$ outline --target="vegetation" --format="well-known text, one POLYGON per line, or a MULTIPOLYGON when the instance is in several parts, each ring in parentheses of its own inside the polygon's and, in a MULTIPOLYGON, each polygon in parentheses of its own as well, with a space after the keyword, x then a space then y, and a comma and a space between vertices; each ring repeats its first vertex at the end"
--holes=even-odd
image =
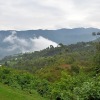
MULTIPOLYGON (((98 42, 92 41, 94 42, 81 42, 76 44, 72 44, 68 46, 61 44, 59 44, 59 46, 55 48, 52 46, 49 47, 44 50, 38 52, 38 51, 31 53, 21 54, 13 56, 6 57, 0 61, 2 65, 0 68, 0 82, 3 84, 19 91, 22 91, 30 95, 34 96, 34 92, 35 94, 37 92, 40 96, 38 97, 44 100, 45 100, 45 98, 48 100, 100 100, 100 44, 99 40, 98 42)), ((30 97, 26 100, 31 100, 30 97)), ((35 100, 39 100, 38 98, 35 100)), ((22 100, 24 99, 20 99, 18 100, 22 100)))
POLYGON ((5 85, 0 84, 0 100, 46 100, 46 99, 41 97, 36 91, 32 91, 35 93, 31 94, 27 94, 27 93, 20 90, 9 87, 5 85))

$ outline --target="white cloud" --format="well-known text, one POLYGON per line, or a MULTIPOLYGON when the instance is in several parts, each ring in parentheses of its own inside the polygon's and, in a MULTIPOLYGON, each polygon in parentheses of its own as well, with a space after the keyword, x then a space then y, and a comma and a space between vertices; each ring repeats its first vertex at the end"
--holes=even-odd
POLYGON ((38 50, 38 51, 43 49, 51 45, 53 45, 55 48, 57 45, 58 44, 54 42, 45 38, 41 36, 38 37, 40 38, 35 38, 31 39, 33 38, 30 39, 32 43, 32 47, 33 45, 32 49, 35 51, 38 50))
POLYGON ((2 41, 10 44, 8 46, 6 49, 7 51, 12 52, 17 51, 18 53, 21 52, 23 53, 28 52, 38 51, 46 48, 51 45, 53 45, 55 48, 58 44, 41 36, 37 37, 39 38, 36 37, 27 39, 21 38, 18 37, 16 32, 14 31, 13 30, 12 34, 7 37, 2 41))
POLYGON ((100 28, 100 0, 1 0, 0 3, 0 29, 22 29, 20 30, 25 29, 52 29, 66 27, 71 27, 69 28, 78 27, 95 27, 100 28))

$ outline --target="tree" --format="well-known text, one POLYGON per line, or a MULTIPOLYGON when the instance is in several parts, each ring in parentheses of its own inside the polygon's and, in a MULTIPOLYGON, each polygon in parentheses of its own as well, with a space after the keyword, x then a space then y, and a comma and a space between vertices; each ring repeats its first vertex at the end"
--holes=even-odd
POLYGON ((93 32, 92 35, 95 36, 96 36, 96 41, 97 39, 96 44, 96 53, 94 58, 94 62, 95 66, 96 74, 100 73, 100 37, 99 39, 100 32, 95 33, 97 32, 93 32))

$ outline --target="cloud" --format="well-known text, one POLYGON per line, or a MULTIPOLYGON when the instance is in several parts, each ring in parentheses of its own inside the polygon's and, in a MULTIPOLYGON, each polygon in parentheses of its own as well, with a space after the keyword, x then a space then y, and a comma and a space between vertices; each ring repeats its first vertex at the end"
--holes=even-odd
POLYGON ((23 53, 28 52, 39 51, 46 48, 51 45, 53 45, 55 48, 58 44, 52 41, 41 36, 37 37, 39 38, 35 37, 27 39, 21 38, 18 37, 16 32, 14 31, 12 31, 12 34, 5 38, 4 38, 3 42, 8 43, 9 43, 9 44, 6 49, 8 52, 16 52, 17 50, 17 53, 22 52, 23 53))
POLYGON ((52 29, 66 27, 71 27, 69 28, 78 27, 95 27, 100 28, 100 7, 100 0, 63 0, 1 0, 0 3, 0 29, 10 29, 19 30, 26 29, 24 30, 31 29, 52 29))

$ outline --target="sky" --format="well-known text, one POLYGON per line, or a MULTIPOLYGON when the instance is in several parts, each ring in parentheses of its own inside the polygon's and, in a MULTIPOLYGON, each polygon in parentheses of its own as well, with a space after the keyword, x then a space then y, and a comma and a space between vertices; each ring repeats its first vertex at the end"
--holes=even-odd
POLYGON ((0 30, 21 30, 38 29, 51 29, 68 28, 85 27, 91 27, 100 28, 100 0, 0 0, 0 30))

